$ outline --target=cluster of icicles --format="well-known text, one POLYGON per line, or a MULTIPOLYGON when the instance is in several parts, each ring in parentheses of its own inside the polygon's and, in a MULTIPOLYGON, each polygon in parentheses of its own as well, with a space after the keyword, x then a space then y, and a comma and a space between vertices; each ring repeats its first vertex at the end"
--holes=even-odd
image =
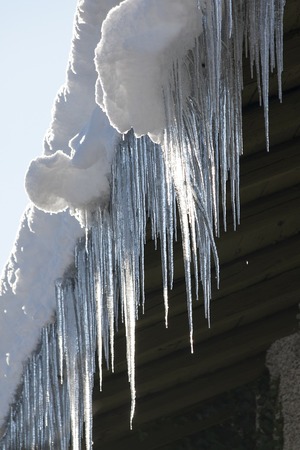
POLYGON ((218 275, 218 259, 213 237, 220 232, 219 204, 222 205, 224 225, 226 229, 226 185, 230 175, 232 206, 235 225, 239 220, 239 158, 242 151, 241 105, 243 52, 244 48, 257 72, 258 85, 265 108, 266 133, 268 137, 268 88, 269 70, 277 66, 280 87, 282 66, 282 27, 284 0, 214 1, 212 13, 208 14, 203 23, 203 32, 183 61, 174 61, 169 87, 164 91, 167 122, 163 145, 158 146, 145 137, 136 140, 132 131, 120 138, 112 171, 110 206, 93 212, 93 223, 87 231, 86 238, 77 244, 75 266, 56 284, 57 300, 57 313, 56 322, 43 329, 39 348, 31 357, 25 371, 18 403, 12 408, 7 430, 1 442, 2 449, 47 448, 56 449, 81 448, 83 434, 87 450, 92 447, 92 401, 93 379, 96 368, 95 353, 99 356, 100 389, 102 382, 102 354, 112 371, 114 366, 114 333, 121 318, 126 329, 128 373, 132 399, 130 423, 133 419, 135 404, 135 326, 138 313, 144 303, 144 250, 148 218, 151 225, 152 239, 160 242, 163 288, 167 325, 168 303, 168 290, 172 288, 173 276, 173 244, 177 237, 177 217, 179 218, 184 261, 191 346, 193 345, 192 282, 194 277, 196 297, 198 298, 198 284, 202 283, 206 317, 210 316, 209 305, 211 297, 211 267, 213 258, 218 275), (189 74, 192 91, 186 103, 182 100, 184 72, 189 74))

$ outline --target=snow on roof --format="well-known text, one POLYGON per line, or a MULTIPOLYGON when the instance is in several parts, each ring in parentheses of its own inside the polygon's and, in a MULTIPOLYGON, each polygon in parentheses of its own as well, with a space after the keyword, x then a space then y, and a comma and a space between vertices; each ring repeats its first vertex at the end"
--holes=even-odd
MULTIPOLYGON (((195 274, 196 297, 198 297, 198 281, 202 281, 206 316, 210 318, 211 278, 211 258, 215 259, 216 273, 219 265, 213 236, 219 231, 219 195, 221 191, 224 219, 226 223, 226 186, 229 169, 231 174, 233 217, 239 221, 239 157, 242 151, 241 117, 242 61, 243 39, 250 39, 249 50, 251 61, 262 68, 262 89, 266 115, 268 111, 267 101, 269 61, 272 69, 277 56, 278 72, 282 69, 282 19, 284 0, 263 2, 236 2, 234 9, 231 2, 204 0, 127 0, 122 2, 110 0, 82 0, 78 2, 70 61, 65 84, 59 92, 55 103, 52 122, 45 138, 45 154, 31 162, 26 178, 26 187, 33 204, 25 213, 13 254, 4 272, 1 291, 0 328, 0 421, 5 418, 21 378, 24 364, 38 344, 42 327, 55 319, 55 283, 74 261, 74 249, 77 241, 91 223, 89 213, 100 207, 97 228, 91 231, 91 239, 98 239, 95 252, 109 262, 96 261, 100 285, 108 278, 113 292, 105 306, 105 330, 112 330, 119 306, 119 296, 126 330, 128 369, 132 400, 131 421, 133 417, 135 401, 135 331, 136 310, 143 293, 143 246, 146 239, 146 209, 150 210, 154 238, 161 237, 162 262, 166 323, 168 308, 168 285, 172 285, 173 267, 173 241, 176 234, 176 203, 180 220, 187 292, 187 300, 191 347, 193 343, 192 294, 192 269, 195 274), (137 137, 147 134, 154 141, 162 144, 161 149, 146 138, 139 140, 133 137, 133 131, 137 137), (111 198, 111 175, 114 179, 111 208, 101 211, 111 198), (147 151, 147 156, 133 153, 133 149, 147 151), (132 128, 123 141, 121 135, 132 128), (114 158, 118 147, 119 162, 114 158)), ((91 373, 85 373, 84 377, 89 380, 85 412, 91 427, 91 373)), ((69 401, 78 402, 76 383, 71 382, 74 395, 69 401)), ((86 262, 88 251, 87 247, 78 256, 86 262)), ((76 409, 73 404, 72 421, 78 425, 76 409)), ((73 430, 79 448, 79 428, 73 430)), ((78 350, 73 342, 70 354, 78 350)), ((87 440, 91 442, 90 429, 87 440)))

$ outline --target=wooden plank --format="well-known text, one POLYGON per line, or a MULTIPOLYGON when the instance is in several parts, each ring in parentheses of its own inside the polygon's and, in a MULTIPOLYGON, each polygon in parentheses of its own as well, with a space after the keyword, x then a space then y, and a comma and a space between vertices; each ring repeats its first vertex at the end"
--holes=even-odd
POLYGON ((294 213, 300 209, 300 186, 298 185, 290 189, 275 194, 266 198, 259 199, 243 207, 241 211, 241 224, 236 231, 231 230, 223 234, 221 239, 216 241, 220 260, 223 264, 239 257, 244 256, 266 246, 277 243, 300 232, 300 215, 294 213))
POLYGON ((257 284, 265 280, 277 277, 279 274, 299 267, 300 263, 299 258, 300 256, 298 251, 300 244, 299 235, 275 245, 271 245, 256 252, 247 255, 247 258, 242 257, 231 263, 222 266, 221 285, 219 290, 214 290, 214 298, 218 299, 252 285, 257 284))
MULTIPOLYGON (((138 369, 138 386, 137 412, 135 423, 136 427, 162 416, 174 413, 217 395, 227 390, 244 384, 256 378, 263 370, 263 363, 262 356, 265 350, 277 339, 296 331, 297 327, 296 315, 298 308, 295 307, 258 322, 253 326, 244 327, 240 330, 225 334, 222 338, 208 341, 198 347, 194 356, 185 352, 179 352, 171 358, 164 359, 157 365, 152 364, 148 367, 149 371, 141 373, 141 368, 138 369), (256 358, 260 358, 260 362, 254 362, 256 358)), ((128 428, 129 404, 109 411, 104 407, 103 414, 99 414, 107 400, 102 397, 94 401, 96 419, 99 425, 95 439, 100 439, 103 444, 107 441, 114 440, 119 436, 126 434, 128 428), (113 431, 110 425, 114 424, 113 431)), ((114 403, 114 399, 123 393, 118 391, 117 384, 111 386, 113 393, 110 388, 105 389, 108 402, 114 403)), ((128 388, 125 375, 123 377, 124 389, 128 388)))
POLYGON ((124 450, 129 450, 143 448, 143 450, 150 450, 162 448, 166 445, 183 438, 194 434, 221 423, 225 420, 232 416, 232 408, 223 408, 222 410, 206 419, 200 420, 196 418, 186 421, 178 421, 172 422, 165 420, 160 423, 156 422, 152 423, 152 426, 149 430, 149 426, 144 427, 138 432, 132 432, 128 433, 119 440, 110 444, 109 441, 105 446, 105 450, 114 450, 117 448, 124 450))
POLYGON ((284 12, 284 33, 289 33, 289 32, 300 28, 300 5, 299 0, 287 0, 284 12))
MULTIPOLYGON (((275 193, 293 186, 300 183, 300 139, 296 138, 289 142, 277 146, 271 149, 270 153, 264 152, 260 152, 250 156, 241 158, 241 172, 240 177, 241 181, 240 190, 240 195, 242 208, 244 208, 246 203, 275 193)), ((231 207, 228 204, 228 209, 231 207)))
MULTIPOLYGON (((195 301, 194 308, 194 341, 201 342, 233 329, 255 321, 296 304, 300 296, 300 288, 299 281, 300 263, 297 268, 279 275, 272 279, 268 279, 227 296, 212 301, 212 325, 209 329, 204 318, 203 304, 195 301)), ((139 353, 137 366, 164 356, 185 347, 189 352, 189 334, 187 316, 185 304, 185 286, 183 281, 182 286, 182 296, 178 295, 177 301, 181 303, 182 313, 170 317, 168 330, 164 328, 163 314, 156 323, 137 330, 136 339, 139 353)), ((128 370, 124 351, 126 343, 117 339, 115 374, 128 370)))
MULTIPOLYGON (((192 356, 187 349, 177 351, 137 368, 136 372, 138 391, 138 399, 149 396, 159 392, 163 392, 182 384, 187 385, 197 378, 210 374, 252 357, 266 350, 273 341, 296 330, 297 326, 296 316, 298 309, 298 304, 293 307, 258 321, 234 329, 219 336, 214 337, 204 342, 197 342, 195 346, 195 352, 192 356)), ((103 413, 103 420, 112 410, 128 403, 129 390, 127 379, 127 374, 123 373, 112 377, 105 381, 103 393, 99 396, 95 395, 94 408, 94 413, 103 413)))
MULTIPOLYGON (((298 88, 284 94, 283 104, 276 99, 271 99, 269 107, 270 133, 270 143, 271 147, 300 136, 300 89, 298 88)), ((248 155, 255 152, 266 149, 265 134, 265 129, 263 113, 263 109, 255 105, 246 109, 243 114, 244 155, 248 155)))
POLYGON ((299 53, 300 28, 292 32, 287 36, 285 38, 284 45, 283 62, 284 60, 283 69, 282 88, 283 92, 296 88, 299 84, 299 66, 300 62, 299 53))
POLYGON ((98 426, 94 427, 93 438, 95 446, 99 445, 104 450, 113 450, 116 448, 126 449, 126 442, 129 442, 128 449, 135 447, 129 447, 132 443, 130 438, 134 431, 139 429, 146 423, 171 414, 173 415, 187 408, 194 407, 199 403, 223 393, 224 392, 255 380, 265 371, 265 353, 261 354, 230 367, 207 376, 198 378, 188 385, 178 386, 176 390, 171 389, 162 393, 150 396, 147 398, 138 400, 136 415, 134 420, 133 431, 129 431, 129 410, 128 406, 94 418, 97 422, 98 426), (124 447, 120 444, 124 442, 124 447))

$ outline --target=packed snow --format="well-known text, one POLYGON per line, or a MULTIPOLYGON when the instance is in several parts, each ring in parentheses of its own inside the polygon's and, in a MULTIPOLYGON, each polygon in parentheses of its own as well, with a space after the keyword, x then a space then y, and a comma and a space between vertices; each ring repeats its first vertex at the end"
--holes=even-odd
POLYGON ((71 155, 71 149, 69 145, 70 140, 80 132, 88 123, 95 108, 95 85, 97 78, 97 74, 93 60, 96 47, 101 37, 101 25, 110 9, 117 5, 121 1, 115 0, 78 0, 70 59, 67 70, 66 77, 66 81, 59 91, 53 109, 53 117, 51 125, 48 130, 45 137, 45 154, 48 155, 60 150, 67 154, 71 155))
MULTIPOLYGON (((102 25, 102 37, 97 48, 95 61, 99 77, 97 81, 97 102, 105 111, 112 125, 121 133, 125 133, 133 127, 136 137, 148 134, 154 142, 161 142, 163 138, 163 133, 167 123, 163 91, 169 80, 171 67, 175 59, 180 61, 189 49, 194 46, 196 38, 200 35, 202 28, 202 15, 196 0, 150 0, 146 1, 126 0, 110 11, 102 25)), ((182 83, 188 91, 189 83, 182 83)), ((202 8, 207 7, 203 1, 202 8)), ((209 6, 212 0, 207 0, 209 6)))
POLYGON ((28 195, 34 204, 43 211, 57 213, 68 208, 77 209, 94 208, 100 203, 102 207, 109 202, 111 165, 114 156, 118 135, 115 129, 111 127, 105 114, 96 106, 88 123, 69 143, 71 150, 70 156, 59 150, 52 154, 40 157, 32 162, 27 173, 25 184, 28 195))

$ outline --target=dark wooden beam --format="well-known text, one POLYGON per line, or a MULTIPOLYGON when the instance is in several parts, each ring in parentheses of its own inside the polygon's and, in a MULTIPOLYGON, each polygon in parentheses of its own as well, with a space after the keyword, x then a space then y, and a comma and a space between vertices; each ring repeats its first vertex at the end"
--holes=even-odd
POLYGON ((298 29, 300 28, 300 4, 298 0, 287 0, 284 12, 284 32, 285 34, 298 29))
MULTIPOLYGON (((274 340, 287 335, 295 331, 297 327, 296 314, 298 307, 294 307, 257 322, 253 325, 249 325, 222 335, 222 339, 218 338, 209 340, 202 345, 198 343, 194 355, 190 355, 186 350, 177 352, 171 356, 148 366, 137 369, 138 391, 138 403, 135 424, 135 428, 163 416, 177 413, 183 409, 220 394, 228 390, 256 379, 264 370, 264 352, 274 340)), ((99 424, 99 428, 95 433, 95 440, 100 439, 104 448, 108 448, 105 443, 120 438, 128 433, 129 395, 127 395, 127 406, 125 396, 121 406, 114 408, 114 401, 119 399, 121 393, 118 389, 119 383, 123 384, 122 392, 127 385, 125 373, 116 383, 112 383, 111 387, 106 386, 107 405, 113 405, 111 409, 102 411, 101 398, 95 402, 95 418, 99 424)))
MULTIPOLYGON (((272 148, 270 152, 260 152, 250 156, 241 158, 240 191, 241 204, 243 209, 245 204, 250 202, 286 189, 300 183, 300 139, 296 138, 290 141, 272 148)), ((230 203, 227 207, 230 208, 230 203)))
MULTIPOLYGON (((271 99, 269 106, 270 138, 270 143, 271 147, 289 141, 294 138, 299 137, 300 133, 300 120, 299 116, 300 108, 300 89, 297 88, 285 93, 283 103, 280 103, 278 99, 271 99)), ((248 155, 262 150, 266 151, 265 129, 263 113, 263 108, 254 105, 245 109, 243 113, 244 154, 248 155)))
POLYGON ((232 415, 232 408, 223 408, 223 409, 206 419, 200 420, 196 418, 186 421, 175 420, 175 422, 167 420, 159 422, 151 422, 146 428, 145 426, 137 432, 134 428, 132 432, 129 432, 119 440, 111 443, 109 442, 104 446, 105 450, 114 450, 117 448, 124 450, 140 449, 147 450, 152 450, 162 448, 166 445, 173 443, 178 440, 194 434, 221 423, 232 415))
MULTIPOLYGON (((177 351, 142 366, 137 366, 138 404, 138 414, 139 422, 145 416, 143 420, 150 420, 150 414, 158 417, 162 414, 169 414, 172 410, 171 403, 177 401, 184 407, 189 405, 178 395, 181 390, 190 392, 188 402, 197 397, 197 402, 218 394, 206 386, 204 389, 198 386, 197 394, 191 386, 196 383, 198 385, 202 377, 209 377, 214 373, 235 365, 245 360, 250 359, 265 351, 274 340, 296 331, 297 327, 296 315, 298 310, 297 304, 290 308, 258 321, 239 327, 238 324, 230 331, 202 342, 196 342, 194 355, 192 355, 185 349, 177 351), (167 394, 169 399, 164 399, 164 413, 160 403, 154 403, 152 397, 157 394, 162 395, 163 399, 167 394), (148 405, 144 412, 143 406, 145 397, 153 406, 153 412, 148 405), (174 396, 176 400, 169 398, 174 396)), ((101 421, 98 417, 102 429, 105 430, 109 423, 111 414, 115 415, 120 408, 124 412, 123 407, 127 408, 126 417, 129 413, 129 391, 126 373, 113 376, 104 383, 105 388, 102 394, 95 396, 94 409, 94 415, 101 414, 101 421)), ((127 419, 123 417, 124 423, 115 425, 115 434, 119 426, 127 428, 127 419)), ((223 392, 224 384, 217 388, 223 392)))

